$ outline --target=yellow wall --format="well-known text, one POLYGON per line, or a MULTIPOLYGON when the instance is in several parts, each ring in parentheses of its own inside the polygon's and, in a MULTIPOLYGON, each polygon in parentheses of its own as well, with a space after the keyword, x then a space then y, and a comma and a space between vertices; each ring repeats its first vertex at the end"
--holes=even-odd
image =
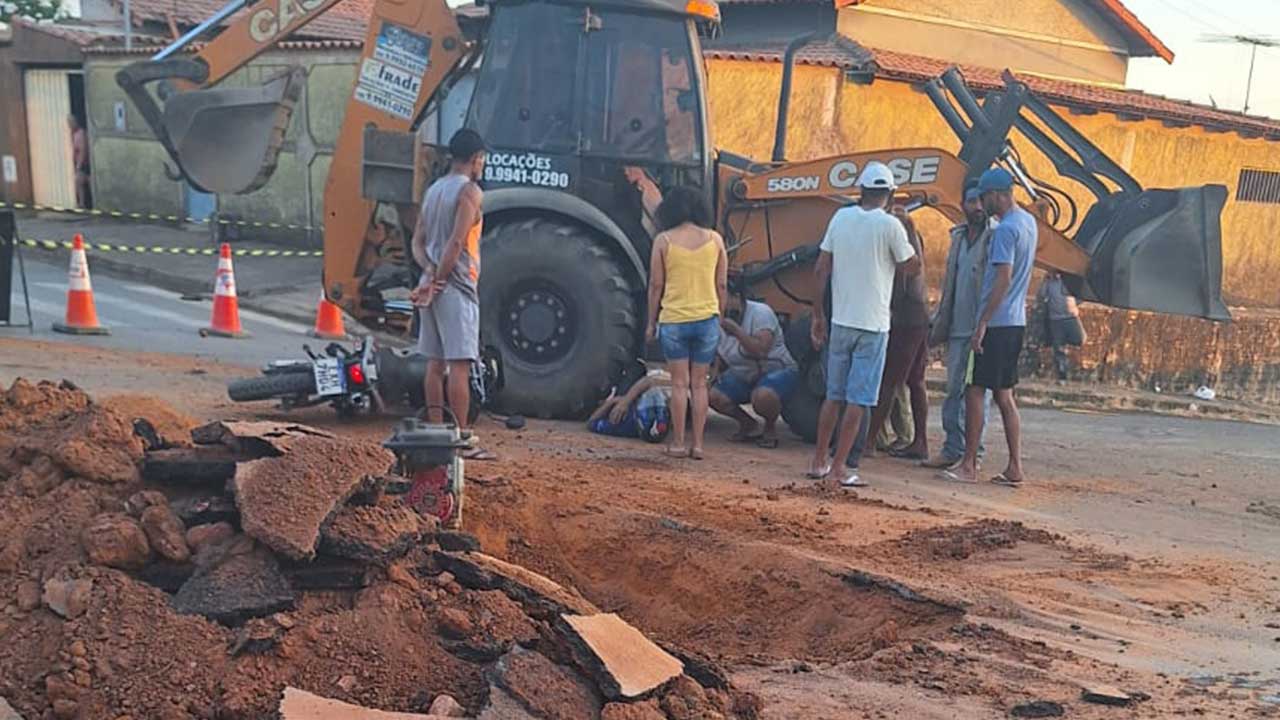
MULTIPOLYGON (((1230 196, 1223 217, 1224 288, 1229 303, 1280 308, 1280 205, 1234 202, 1233 198, 1240 169, 1247 167, 1280 171, 1280 143, 1245 139, 1233 133, 1209 133, 1200 128, 1168 128, 1157 121, 1123 121, 1111 114, 1072 115, 1062 108, 1057 108, 1067 119, 1147 187, 1177 187, 1213 183, 1227 184, 1230 196)), ((833 69, 798 66, 792 100, 789 159, 799 160, 846 152, 887 147, 934 146, 956 151, 960 145, 925 95, 906 83, 878 80, 870 85, 849 84, 833 69), (834 110, 828 108, 831 97, 837 98, 834 110)), ((772 143, 781 64, 713 60, 709 62, 709 97, 714 141, 718 147, 758 159, 767 159, 772 143)), ((1017 143, 1031 172, 1069 190, 1086 211, 1093 197, 1073 182, 1057 176, 1051 165, 1025 141, 1017 143)), ((945 221, 921 218, 934 288, 945 253, 945 221)))
POLYGON ((1124 43, 1119 33, 1080 0, 975 0, 867 0, 874 6, 920 15, 987 24, 998 27, 1051 35, 1067 39, 1105 44, 1122 47, 1124 43))
POLYGON ((1018 12, 999 15, 940 12, 949 9, 949 2, 915 11, 908 17, 898 16, 894 7, 918 4, 904 0, 895 3, 882 0, 873 0, 868 4, 839 10, 838 31, 865 46, 936 58, 956 63, 989 66, 996 62, 1003 68, 1086 81, 1123 84, 1127 74, 1128 54, 1125 43, 1096 16, 1074 17, 1059 0, 1039 0, 1020 7, 1018 12), (988 17, 998 18, 997 23, 1005 32, 989 26, 988 17), (1043 15, 1043 23, 1022 21, 1043 15))

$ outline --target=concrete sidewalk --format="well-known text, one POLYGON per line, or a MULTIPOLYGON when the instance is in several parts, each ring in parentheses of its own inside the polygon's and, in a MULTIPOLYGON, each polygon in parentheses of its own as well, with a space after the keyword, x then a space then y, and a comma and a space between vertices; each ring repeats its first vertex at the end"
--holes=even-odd
MULTIPOLYGON (((210 295, 217 263, 217 245, 208 226, 184 227, 54 213, 25 213, 17 217, 18 237, 23 240, 69 242, 75 234, 81 234, 87 243, 102 243, 161 248, 181 248, 183 253, 144 251, 102 250, 91 246, 87 251, 91 271, 134 280, 187 295, 210 295), (206 254, 186 254, 185 251, 199 251, 206 254)), ((309 325, 313 322, 321 286, 322 259, 318 257, 236 256, 234 262, 238 299, 243 307, 309 325)), ((67 262, 68 250, 24 246, 23 251, 44 260, 67 262)), ((234 250, 250 249, 297 250, 243 240, 231 242, 234 250)))

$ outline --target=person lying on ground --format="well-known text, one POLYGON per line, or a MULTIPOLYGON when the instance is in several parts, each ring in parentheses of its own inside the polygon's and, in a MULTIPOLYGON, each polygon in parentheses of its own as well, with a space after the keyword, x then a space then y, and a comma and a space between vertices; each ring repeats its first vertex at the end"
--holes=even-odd
POLYGON ((717 364, 721 371, 710 392, 709 403, 713 409, 738 421, 738 429, 731 439, 740 442, 753 442, 761 447, 774 448, 778 445, 776 425, 784 403, 799 381, 798 366, 787 349, 780 323, 772 309, 766 303, 749 300, 740 292, 730 294, 726 302, 725 316, 721 321, 722 336, 717 348, 717 364), (755 418, 742 407, 748 403, 759 419, 755 418))
POLYGON ((660 443, 666 439, 671 427, 670 400, 672 386, 670 375, 664 371, 654 370, 638 380, 623 394, 618 394, 616 387, 587 420, 587 427, 590 432, 614 437, 639 438, 651 443, 660 443))

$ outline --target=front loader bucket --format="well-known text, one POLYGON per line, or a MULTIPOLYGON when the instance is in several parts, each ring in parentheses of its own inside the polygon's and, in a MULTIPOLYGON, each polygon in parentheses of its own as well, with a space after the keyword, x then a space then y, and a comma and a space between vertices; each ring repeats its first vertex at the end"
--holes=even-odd
POLYGON ((235 194, 252 192, 265 184, 274 171, 295 103, 299 99, 305 75, 301 68, 294 68, 257 87, 195 90, 174 93, 165 102, 162 120, 175 152, 175 157, 188 179, 207 192, 235 194))
POLYGON ((1112 195, 1091 208, 1076 236, 1076 242, 1090 254, 1090 264, 1083 288, 1078 288, 1081 298, 1119 307, 1230 321, 1230 314, 1221 296, 1222 257, 1220 216, 1228 193, 1223 185, 1207 185, 1200 187, 1176 189, 1152 189, 1112 195))

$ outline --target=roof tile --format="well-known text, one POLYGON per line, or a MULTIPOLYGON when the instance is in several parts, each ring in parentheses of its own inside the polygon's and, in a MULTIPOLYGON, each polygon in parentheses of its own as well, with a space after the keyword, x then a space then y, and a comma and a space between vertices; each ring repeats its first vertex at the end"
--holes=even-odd
MULTIPOLYGON (((1177 123, 1185 123, 1280 138, 1280 121, 1270 118, 1248 115, 1132 90, 1119 89, 1023 74, 1018 77, 1042 99, 1055 104, 1084 107, 1112 113, 1146 117, 1177 123)), ((868 48, 874 57, 880 77, 912 81, 925 81, 936 77, 954 63, 892 51, 868 48)), ((998 70, 967 65, 959 67, 972 88, 980 91, 1001 89, 1005 86, 998 70)))

